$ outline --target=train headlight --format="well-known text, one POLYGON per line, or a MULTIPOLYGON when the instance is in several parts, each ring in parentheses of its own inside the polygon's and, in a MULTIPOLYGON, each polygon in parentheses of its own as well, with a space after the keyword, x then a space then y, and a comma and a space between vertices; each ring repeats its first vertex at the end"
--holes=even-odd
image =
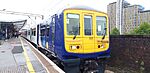
POLYGON ((102 43, 101 48, 104 48, 104 44, 103 45, 102 43))
POLYGON ((105 45, 103 43, 102 45, 98 45, 98 48, 105 48, 105 45))
POLYGON ((71 46, 72 51, 73 50, 77 49, 77 47, 75 46, 71 46))

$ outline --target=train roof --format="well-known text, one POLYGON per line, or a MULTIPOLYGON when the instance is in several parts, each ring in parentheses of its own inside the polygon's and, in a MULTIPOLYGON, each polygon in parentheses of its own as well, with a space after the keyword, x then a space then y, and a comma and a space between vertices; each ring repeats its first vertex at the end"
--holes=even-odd
POLYGON ((86 10, 90 10, 99 11, 95 9, 87 6, 75 6, 73 7, 72 7, 64 9, 64 10, 69 9, 75 9, 86 10))
POLYGON ((72 6, 74 7, 64 8, 61 10, 59 10, 61 11, 57 13, 59 14, 65 11, 66 10, 74 9, 81 10, 87 10, 99 12, 106 14, 107 14, 107 13, 100 11, 91 7, 85 6, 72 6))
POLYGON ((107 14, 107 13, 100 11, 91 7, 79 5, 80 6, 67 7, 62 8, 57 11, 56 11, 52 14, 49 16, 47 17, 49 18, 44 19, 42 23, 47 23, 49 21, 53 15, 57 14, 58 15, 62 14, 65 10, 72 10, 70 9, 74 10, 72 9, 81 10, 88 10, 92 11, 99 12, 106 14, 107 14), (47 21, 47 22, 46 22, 46 21, 47 21))

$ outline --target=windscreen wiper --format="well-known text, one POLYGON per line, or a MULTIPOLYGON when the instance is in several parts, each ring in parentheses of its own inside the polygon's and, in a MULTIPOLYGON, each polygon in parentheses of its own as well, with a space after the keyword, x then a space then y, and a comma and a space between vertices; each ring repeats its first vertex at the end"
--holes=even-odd
POLYGON ((106 33, 106 29, 108 28, 104 28, 104 33, 102 39, 102 40, 105 39, 106 33))
POLYGON ((77 34, 75 34, 73 38, 73 40, 76 38, 77 34))
POLYGON ((73 41, 75 39, 78 33, 79 33, 80 27, 78 27, 79 29, 77 29, 73 38, 73 41))

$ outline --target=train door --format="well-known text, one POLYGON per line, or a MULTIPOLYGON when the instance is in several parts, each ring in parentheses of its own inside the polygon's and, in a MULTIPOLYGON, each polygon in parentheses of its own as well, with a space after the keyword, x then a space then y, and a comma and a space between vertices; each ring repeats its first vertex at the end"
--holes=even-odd
POLYGON ((45 37, 46 31, 45 33, 46 29, 45 30, 46 26, 45 25, 41 25, 40 28, 40 35, 41 43, 41 47, 45 48, 46 46, 46 35, 45 37))
POLYGON ((32 28, 34 29, 31 29, 32 34, 31 35, 31 41, 35 43, 37 42, 36 37, 36 28, 32 28))
POLYGON ((41 24, 37 25, 37 34, 36 32, 37 36, 37 43, 39 46, 39 30, 40 26, 39 28, 40 25, 41 24))
POLYGON ((48 42, 49 40, 48 45, 49 43, 49 49, 54 52, 54 42, 55 36, 54 38, 55 34, 55 19, 56 18, 52 17, 51 22, 49 26, 49 37, 48 42))
POLYGON ((94 19, 93 14, 85 13, 83 13, 83 28, 82 26, 83 30, 83 43, 84 53, 90 53, 94 52, 94 39, 95 41, 94 34, 94 30, 93 32, 94 26, 94 21, 93 17, 94 19))

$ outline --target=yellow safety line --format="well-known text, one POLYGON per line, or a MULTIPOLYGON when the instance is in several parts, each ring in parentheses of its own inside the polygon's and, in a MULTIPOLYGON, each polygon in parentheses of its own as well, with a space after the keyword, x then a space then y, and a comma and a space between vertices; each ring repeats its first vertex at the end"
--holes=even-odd
POLYGON ((26 61, 27 66, 30 73, 35 73, 35 71, 30 60, 26 50, 20 37, 19 38, 21 42, 22 47, 24 51, 24 54, 26 61))

